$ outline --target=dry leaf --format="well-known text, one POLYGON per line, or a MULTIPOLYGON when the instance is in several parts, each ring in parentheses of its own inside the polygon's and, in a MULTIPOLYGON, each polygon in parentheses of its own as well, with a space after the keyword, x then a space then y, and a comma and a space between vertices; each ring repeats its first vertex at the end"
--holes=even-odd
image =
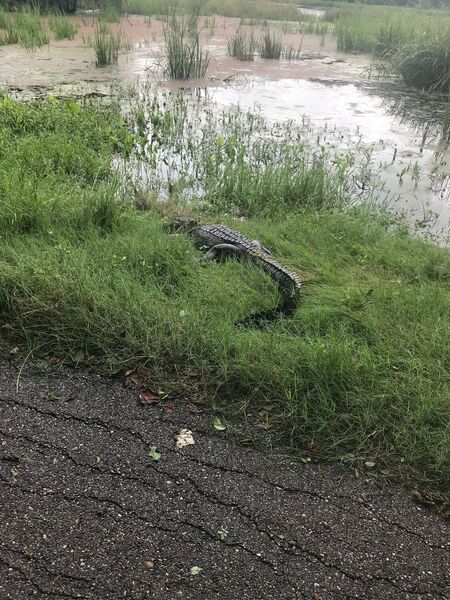
POLYGON ((180 449, 188 445, 191 445, 195 443, 191 431, 187 429, 182 429, 176 437, 176 447, 180 449))
POLYGON ((160 402, 161 398, 157 395, 151 392, 146 392, 148 393, 143 393, 139 395, 139 399, 141 403, 142 404, 146 405, 147 404, 156 404, 160 402))

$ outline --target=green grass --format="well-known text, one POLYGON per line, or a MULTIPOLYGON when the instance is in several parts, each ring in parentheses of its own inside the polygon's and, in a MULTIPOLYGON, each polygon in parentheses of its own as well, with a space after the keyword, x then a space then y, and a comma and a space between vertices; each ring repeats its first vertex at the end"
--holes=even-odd
POLYGON ((255 57, 255 53, 257 48, 257 43, 253 31, 248 32, 243 30, 239 27, 234 36, 233 35, 227 43, 227 49, 228 55, 242 61, 253 61, 255 57))
MULTIPOLYGON (((259 19, 290 20, 296 20, 299 14, 296 8, 287 4, 281 4, 269 2, 262 0, 209 0, 203 3, 200 14, 208 16, 215 15, 230 17, 259 19)), ((131 14, 140 14, 150 16, 164 15, 174 8, 174 3, 167 0, 128 0, 128 12, 131 14)), ((176 3, 177 12, 191 13, 197 4, 196 0, 182 0, 176 3)))
POLYGON ((4 342, 36 357, 47 355, 109 372, 120 372, 144 362, 161 389, 203 390, 230 417, 248 411, 267 424, 272 435, 294 451, 307 452, 312 439, 319 450, 318 458, 350 460, 359 467, 369 460, 393 473, 445 488, 449 488, 450 411, 448 358, 450 350, 450 252, 410 236, 368 209, 341 206, 350 192, 342 187, 351 171, 342 166, 342 185, 306 145, 302 170, 303 189, 277 172, 288 155, 279 154, 286 145, 298 151, 297 132, 280 132, 278 142, 270 142, 259 117, 202 117, 206 134, 196 137, 198 128, 182 102, 170 109, 154 102, 138 110, 136 123, 125 125, 116 108, 50 100, 26 104, 4 98, 0 101, 0 324, 4 342), (199 254, 186 235, 170 236, 163 227, 163 209, 178 213, 184 206, 178 193, 167 204, 147 202, 147 210, 138 210, 130 200, 130 190, 119 187, 110 156, 128 156, 133 146, 142 147, 149 138, 142 160, 156 161, 165 147, 185 144, 200 172, 192 174, 192 181, 209 182, 208 202, 198 203, 191 188, 192 208, 203 206, 203 219, 226 222, 269 247, 279 260, 303 273, 305 281, 302 302, 292 318, 277 321, 262 329, 235 327, 236 320, 276 304, 279 292, 267 276, 246 263, 196 264, 199 254), (263 161, 272 163, 272 174, 263 175, 263 161), (274 196, 277 184, 285 179, 284 193, 274 196), (209 157, 209 164, 199 164, 197 159, 209 157), (248 192, 257 187, 249 203, 248 192))
POLYGON ((188 16, 181 16, 174 12, 169 16, 166 26, 164 28, 165 51, 166 55, 165 60, 164 71, 169 78, 176 79, 180 79, 201 78, 205 76, 210 60, 208 53, 203 51, 200 41, 198 25, 198 13, 197 8, 188 16))
POLYGON ((53 33, 58 40, 65 39, 74 39, 75 36, 78 30, 78 24, 64 16, 55 14, 49 16, 48 20, 48 24, 49 28, 53 33))
POLYGON ((44 26, 40 17, 39 10, 34 8, 23 8, 15 13, 6 13, 0 10, 0 29, 4 30, 0 34, 0 45, 19 44, 29 50, 33 50, 49 42, 49 35, 48 31, 44 26))
POLYGON ((436 90, 443 92, 450 90, 450 17, 448 13, 441 11, 428 11, 416 9, 373 6, 359 6, 343 5, 327 11, 326 18, 334 23, 338 49, 346 52, 361 53, 369 53, 386 61, 390 66, 392 72, 401 76, 407 84, 421 89, 436 90))
POLYGON ((123 39, 120 33, 116 34, 111 32, 105 22, 99 21, 96 25, 94 34, 94 38, 91 44, 95 51, 96 63, 96 67, 105 66, 118 63, 119 51, 124 45, 123 39))

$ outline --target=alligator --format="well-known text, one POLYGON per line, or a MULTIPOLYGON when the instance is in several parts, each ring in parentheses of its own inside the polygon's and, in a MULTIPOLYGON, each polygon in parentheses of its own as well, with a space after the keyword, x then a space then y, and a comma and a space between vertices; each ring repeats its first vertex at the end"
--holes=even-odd
POLYGON ((298 275, 272 258, 271 253, 257 240, 251 240, 239 232, 221 224, 198 224, 194 221, 186 219, 177 219, 171 228, 185 230, 194 240, 196 246, 207 250, 202 260, 219 260, 230 255, 239 259, 248 258, 270 275, 277 285, 281 296, 281 302, 275 311, 270 311, 272 315, 278 313, 291 314, 300 302, 300 290, 302 282, 298 275))

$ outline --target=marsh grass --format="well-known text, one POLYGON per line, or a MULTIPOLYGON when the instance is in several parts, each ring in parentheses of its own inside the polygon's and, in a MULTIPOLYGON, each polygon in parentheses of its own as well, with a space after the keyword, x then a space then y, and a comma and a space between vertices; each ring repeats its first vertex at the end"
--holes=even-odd
POLYGON ((327 10, 327 19, 333 22, 338 48, 344 52, 363 53, 371 53, 379 59, 383 59, 389 67, 391 72, 402 77, 407 84, 421 89, 445 92, 450 89, 450 15, 441 11, 428 11, 413 9, 373 6, 364 6, 354 7, 342 6, 327 10))
MULTIPOLYGON (((4 96, 0 103, 0 325, 4 344, 34 358, 45 356, 115 374, 144 363, 155 384, 163 389, 203 394, 230 418, 250 412, 257 415, 276 441, 305 456, 313 443, 317 459, 337 459, 361 468, 368 459, 388 473, 448 489, 450 438, 448 349, 450 345, 450 252, 409 236, 382 213, 376 213, 363 206, 353 209, 346 190, 337 187, 329 197, 336 173, 327 175, 326 163, 305 163, 303 174, 316 191, 315 202, 298 203, 296 190, 282 213, 247 205, 248 192, 258 179, 256 157, 272 165, 274 186, 263 187, 265 204, 279 205, 272 195, 283 175, 276 174, 286 158, 279 154, 287 139, 269 140, 259 117, 245 118, 242 129, 221 115, 227 136, 217 133, 214 120, 206 136, 195 137, 198 128, 183 104, 170 110, 154 103, 140 107, 137 123, 125 124, 117 108, 50 100, 21 104, 4 96), (137 210, 130 201, 130 190, 120 188, 110 158, 148 144, 147 160, 152 161, 153 150, 184 141, 191 125, 186 147, 191 145, 196 167, 208 174, 208 180, 248 180, 248 185, 226 189, 223 206, 205 206, 201 219, 228 223, 249 237, 260 239, 280 261, 301 273, 305 281, 301 304, 291 319, 280 319, 262 328, 236 327, 234 322, 277 303, 279 293, 271 280, 249 263, 235 261, 198 267, 199 253, 186 235, 170 236, 164 226, 165 206, 174 214, 184 206, 150 201, 137 210), (248 218, 233 220, 231 202, 248 218), (254 152, 255 161, 248 165, 249 152, 254 152), (321 184, 328 177, 330 188, 321 184)), ((348 180, 347 167, 341 180, 348 180)))
POLYGON ((91 44, 94 49, 96 58, 96 67, 105 66, 118 63, 118 58, 120 50, 124 45, 124 41, 122 35, 119 33, 115 34, 110 31, 107 25, 100 20, 96 25, 94 34, 94 38, 91 44))
MULTIPOLYGON (((297 20, 299 14, 296 7, 286 4, 269 2, 265 0, 209 0, 203 3, 200 14, 204 16, 210 16, 217 15, 229 17, 242 18, 284 20, 297 20)), ((167 14, 174 9, 175 5, 171 0, 128 0, 128 12, 132 14, 140 14, 150 16, 162 15, 167 14)), ((178 14, 191 14, 195 9, 197 4, 197 0, 181 0, 176 3, 176 7, 178 14)))
POLYGON ((448 31, 431 34, 425 39, 414 39, 397 50, 389 59, 395 71, 401 75, 406 84, 422 89, 434 91, 446 92, 450 91, 450 26, 448 31))
POLYGON ((290 45, 283 48, 282 53, 282 57, 286 60, 299 60, 301 56, 301 52, 302 44, 300 44, 298 48, 293 47, 295 46, 290 45))
POLYGON ((261 58, 268 59, 280 59, 282 54, 282 39, 280 34, 273 32, 268 28, 262 35, 259 44, 259 53, 261 58))
POLYGON ((165 61, 164 70, 167 76, 173 79, 180 79, 201 78, 205 76, 209 64, 210 58, 208 52, 203 51, 200 40, 200 36, 198 26, 198 20, 200 5, 198 5, 188 17, 181 16, 175 11, 169 16, 168 21, 164 29, 165 51, 166 56, 165 61))
POLYGON ((228 55, 242 61, 252 61, 254 60, 257 47, 257 42, 253 30, 247 31, 244 30, 239 27, 234 36, 233 35, 227 43, 227 49, 228 55))
POLYGON ((49 28, 53 33, 56 39, 74 39, 75 36, 78 30, 78 24, 63 15, 55 14, 49 15, 48 22, 49 28))
POLYGON ((102 20, 111 23, 115 23, 119 21, 121 14, 119 9, 116 5, 107 3, 101 8, 100 16, 102 20))
POLYGON ((0 13, 0 22, 3 26, 4 33, 0 33, 0 44, 8 45, 11 44, 19 44, 29 50, 35 49, 49 42, 49 33, 42 23, 38 9, 30 7, 31 8, 23 8, 19 11, 14 13, 0 13))

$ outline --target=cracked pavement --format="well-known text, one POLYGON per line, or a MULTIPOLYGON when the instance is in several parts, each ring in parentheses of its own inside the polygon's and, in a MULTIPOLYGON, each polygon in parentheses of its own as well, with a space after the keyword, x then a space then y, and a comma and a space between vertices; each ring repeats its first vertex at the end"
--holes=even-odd
POLYGON ((0 598, 18 600, 33 598, 129 599, 258 600, 450 599, 450 527, 442 518, 413 503, 408 492, 396 487, 382 489, 329 466, 299 464, 270 453, 240 446, 236 437, 213 428, 211 414, 189 414, 184 404, 175 404, 175 412, 167 414, 161 405, 141 406, 136 392, 125 387, 122 381, 69 370, 41 376, 25 365, 16 391, 19 368, 0 358, 0 471, 1 485, 0 598), (196 444, 176 450, 175 437, 182 427, 192 430, 196 444), (158 462, 151 459, 148 452, 155 445, 162 456, 158 462), (202 568, 197 575, 190 574, 193 566, 202 568))

